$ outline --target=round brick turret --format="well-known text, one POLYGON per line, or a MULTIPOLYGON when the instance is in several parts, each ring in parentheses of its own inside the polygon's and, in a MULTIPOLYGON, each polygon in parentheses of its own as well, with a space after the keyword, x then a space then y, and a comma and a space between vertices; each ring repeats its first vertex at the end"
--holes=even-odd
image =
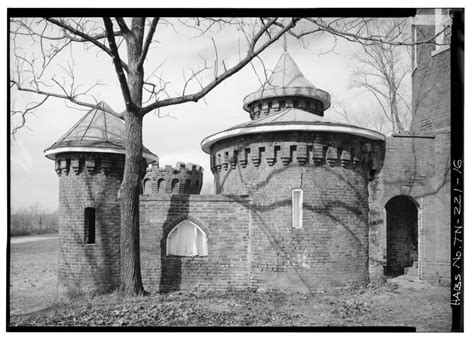
MULTIPOLYGON (((332 286, 345 286, 352 283, 368 282, 368 250, 369 246, 368 203, 368 184, 381 170, 385 150, 383 134, 367 129, 323 119, 323 112, 330 104, 330 96, 326 92, 307 86, 303 89, 290 83, 289 87, 273 87, 262 96, 262 101, 285 102, 285 106, 276 111, 260 109, 252 110, 257 102, 255 92, 244 99, 244 108, 249 111, 253 120, 210 136, 201 142, 203 150, 209 154, 217 194, 248 195, 252 202, 251 248, 252 266, 252 278, 260 289, 298 290, 302 291, 323 289, 332 286), (321 107, 315 111, 307 108, 318 101, 321 107), (296 97, 298 90, 301 95, 296 97)), ((278 64, 274 72, 283 70, 279 77, 285 79, 299 79, 299 83, 309 83, 295 66, 283 68, 278 64)), ((289 56, 285 52, 283 58, 289 66, 289 56)))
POLYGON ((55 158, 56 170, 59 177, 59 259, 58 276, 60 288, 65 289, 65 293, 75 293, 81 291, 106 291, 118 287, 120 274, 120 208, 117 194, 122 180, 125 157, 121 154, 103 153, 70 152, 57 154, 55 158))
MULTIPOLYGON (((125 158, 124 122, 118 116, 99 109, 92 109, 78 123, 53 145, 45 150, 45 155, 55 161, 55 170, 59 177, 59 255, 58 278, 60 294, 73 295, 84 292, 101 291, 109 291, 119 286, 120 268, 120 207, 118 199, 118 193, 123 177, 125 158)), ((146 164, 157 161, 157 157, 144 147, 142 171, 145 174, 146 164)), ((110 107, 106 106, 106 111, 111 111, 110 107)))
POLYGON ((260 288, 294 289, 298 290, 317 289, 333 286, 344 286, 351 283, 362 283, 368 281, 368 209, 368 183, 381 169, 384 152, 384 141, 340 133, 292 131, 256 134, 236 137, 220 141, 211 147, 211 163, 217 194, 232 194, 249 195, 254 204, 255 223, 252 238, 253 257, 255 261, 254 274, 260 288), (292 227, 292 194, 294 190, 303 190, 302 227, 298 229, 292 227))

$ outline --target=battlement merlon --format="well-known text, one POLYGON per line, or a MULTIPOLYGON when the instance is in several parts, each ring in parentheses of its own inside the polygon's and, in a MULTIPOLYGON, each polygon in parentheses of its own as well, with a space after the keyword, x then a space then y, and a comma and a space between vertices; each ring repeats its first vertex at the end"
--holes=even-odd
POLYGON ((180 194, 199 194, 202 186, 204 169, 199 165, 192 163, 177 162, 176 166, 166 165, 163 168, 156 165, 149 166, 149 167, 143 181, 145 194, 155 193, 180 194))

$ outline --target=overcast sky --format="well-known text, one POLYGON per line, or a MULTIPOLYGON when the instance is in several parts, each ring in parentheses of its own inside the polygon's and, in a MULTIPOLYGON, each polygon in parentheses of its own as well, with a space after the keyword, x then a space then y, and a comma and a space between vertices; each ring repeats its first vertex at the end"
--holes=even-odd
MULTIPOLYGON (((200 142, 209 135, 250 120, 248 113, 242 109, 242 98, 260 87, 259 77, 262 78, 262 62, 254 61, 254 68, 248 66, 215 89, 198 103, 190 103, 163 108, 160 114, 167 117, 159 117, 153 112, 144 118, 144 145, 160 157, 160 166, 174 165, 179 161, 196 163, 204 167, 204 184, 212 182, 212 174, 209 168, 209 157, 201 150, 200 142)), ((27 122, 28 128, 24 128, 17 133, 15 142, 11 142, 11 204, 13 210, 39 202, 51 211, 58 207, 58 178, 54 170, 54 162, 44 157, 43 151, 57 140, 87 112, 74 109, 72 104, 53 98, 47 101, 27 122)), ((368 95, 361 95, 361 91, 351 88, 351 79, 354 68, 353 53, 357 47, 353 44, 339 39, 334 49, 334 39, 328 36, 311 42, 310 48, 302 48, 297 41, 288 37, 288 50, 305 76, 317 87, 330 93, 333 101, 348 102, 354 112, 371 105, 368 95)), ((199 55, 203 56, 212 65, 214 61, 214 49, 211 39, 192 38, 194 32, 175 25, 176 31, 165 27, 158 27, 155 37, 158 41, 150 52, 145 67, 147 74, 163 63, 157 74, 170 81, 168 92, 172 95, 181 90, 183 85, 183 70, 188 77, 191 69, 198 69, 202 61, 199 55)), ((74 48, 66 50, 56 62, 66 67, 68 60, 74 62, 76 81, 89 85, 100 79, 105 85, 95 91, 96 98, 105 101, 116 111, 121 112, 124 106, 113 65, 110 58, 93 47, 87 50, 77 43, 74 48)), ((215 38, 220 60, 225 59, 228 66, 238 59, 238 34, 227 32, 216 33, 215 38)), ((273 69, 283 50, 280 40, 260 56, 267 69, 273 69)), ((12 92, 13 107, 23 108, 26 103, 40 99, 29 94, 12 92)), ((27 51, 35 52, 29 40, 23 39, 18 43, 27 51)), ((334 120, 341 119, 330 109, 324 115, 334 120)), ((49 75, 61 80, 58 67, 49 75)))

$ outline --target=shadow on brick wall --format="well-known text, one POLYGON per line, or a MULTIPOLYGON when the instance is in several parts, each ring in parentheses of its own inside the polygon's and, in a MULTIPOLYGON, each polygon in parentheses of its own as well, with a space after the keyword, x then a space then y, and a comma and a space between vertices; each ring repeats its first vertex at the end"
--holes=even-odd
POLYGON ((175 195, 171 195, 170 201, 171 200, 167 216, 163 224, 163 236, 160 242, 161 273, 159 287, 160 292, 168 292, 179 291, 181 286, 182 270, 182 258, 178 256, 166 256, 166 240, 169 233, 180 220, 186 220, 189 216, 189 198, 185 195, 180 195, 179 198, 175 195), (175 211, 179 209, 181 213, 179 219, 176 219, 176 215, 175 211))

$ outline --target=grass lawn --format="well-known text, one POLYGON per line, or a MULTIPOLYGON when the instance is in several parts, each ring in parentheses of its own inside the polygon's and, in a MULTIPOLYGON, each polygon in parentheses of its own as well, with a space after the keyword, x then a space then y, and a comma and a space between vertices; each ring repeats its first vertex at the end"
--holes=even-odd
MULTIPOLYGON (((10 313, 13 315, 36 311, 52 305, 57 301, 57 267, 58 239, 49 239, 40 241, 12 244, 10 250, 10 313)), ((20 237, 23 239, 27 237, 20 237)))
POLYGON ((117 293, 101 296, 82 298, 63 305, 56 304, 56 268, 57 240, 46 240, 36 242, 13 245, 11 251, 10 326, 155 326, 352 326, 405 326, 416 327, 416 331, 449 331, 451 326, 451 312, 449 294, 449 288, 430 285, 426 283, 413 283, 405 282, 399 285, 391 282, 367 287, 357 287, 330 290, 323 293, 286 293, 274 292, 260 293, 248 292, 219 294, 213 293, 184 293, 178 292, 167 294, 153 293, 149 296, 132 298, 124 297, 117 293))

